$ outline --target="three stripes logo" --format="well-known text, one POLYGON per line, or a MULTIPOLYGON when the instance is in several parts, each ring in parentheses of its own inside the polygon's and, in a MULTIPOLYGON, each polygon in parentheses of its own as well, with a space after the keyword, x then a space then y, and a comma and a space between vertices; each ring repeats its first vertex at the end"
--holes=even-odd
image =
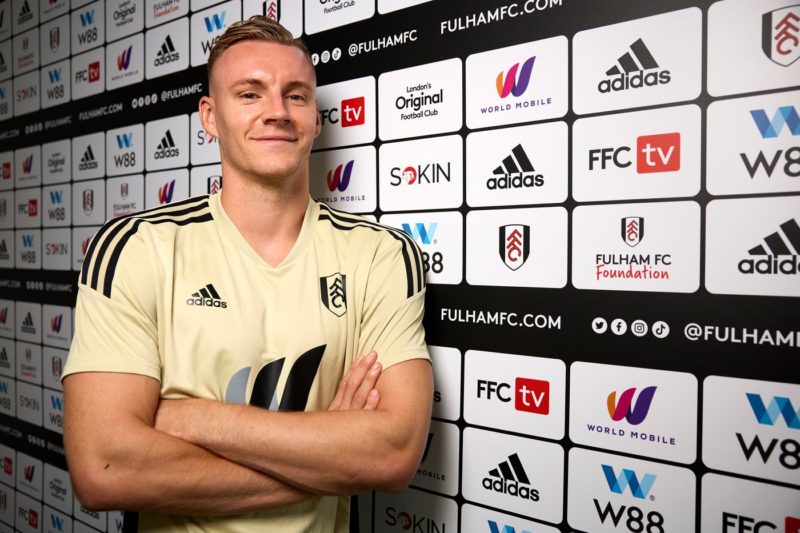
POLYGON ((630 247, 635 247, 640 243, 644 236, 644 217, 625 217, 621 219, 621 236, 626 245, 630 247))
POLYGON ((777 138, 782 132, 785 125, 792 136, 800 136, 800 117, 796 108, 791 105, 779 107, 775 112, 772 119, 769 119, 766 111, 762 109, 751 110, 750 113, 762 138, 766 139, 777 138))
POLYGON ((423 245, 436 244, 435 235, 438 225, 435 221, 427 225, 418 222, 412 226, 411 224, 403 223, 402 228, 404 232, 412 236, 415 241, 423 245))
POLYGON ((227 308, 227 302, 222 299, 222 298, 214 287, 213 284, 209 283, 186 299, 186 304, 190 306, 201 307, 227 308))
POLYGON ((127 48, 128 49, 123 50, 117 58, 117 62, 116 63, 118 71, 123 71, 128 69, 130 65, 131 61, 132 53, 132 45, 127 48))
POLYGON ((179 60, 181 55, 177 52, 170 35, 168 34, 165 39, 156 55, 154 62, 154 66, 158 66, 179 60))
POLYGON ((800 4, 771 11, 762 15, 762 50, 769 59, 779 65, 787 67, 794 63, 800 56, 800 4))
POLYGON ((657 476, 649 473, 644 475, 641 480, 633 470, 623 468, 618 476, 611 465, 602 464, 601 466, 610 490, 614 493, 622 495, 627 487, 635 498, 644 500, 648 496, 657 476))
POLYGON ((529 225, 522 225, 517 224, 513 225, 499 226, 499 254, 504 264, 510 269, 515 271, 522 267, 527 260, 530 254, 530 238, 531 231, 529 225))
POLYGON ((18 15, 17 22, 18 25, 23 24, 29 21, 33 18, 33 13, 29 5, 28 0, 25 0, 22 6, 18 15))
POLYGON ((172 202, 173 195, 175 186, 176 180, 173 179, 159 187, 157 192, 158 194, 158 200, 160 205, 164 205, 172 202))
POLYGON ((519 63, 515 63, 509 70, 504 79, 503 70, 496 76, 496 87, 498 95, 502 98, 506 98, 511 94, 515 97, 522 96, 528 88, 536 56, 532 56, 524 62, 520 70, 519 63), (519 70, 519 77, 516 76, 519 70))
POLYGON ((93 152, 92 146, 88 145, 82 156, 78 166, 79 170, 83 171, 90 170, 98 168, 98 163, 93 152))
POLYGON ((750 258, 742 259, 738 264, 739 273, 750 275, 797 275, 800 270, 800 227, 795 219, 790 219, 779 225, 779 230, 768 235, 763 239, 765 244, 759 244, 748 251, 750 258))
POLYGON ((800 405, 795 409, 790 398, 779 396, 774 396, 766 406, 761 395, 754 393, 746 393, 747 399, 756 419, 759 424, 773 426, 782 418, 785 422, 787 427, 793 429, 800 429, 800 405))
POLYGON ((346 163, 338 165, 335 169, 329 170, 326 176, 327 187, 331 193, 337 190, 340 192, 344 192, 349 185, 351 179, 352 171, 354 164, 354 160, 351 160, 346 163))
POLYGON ((346 275, 337 272, 331 275, 320 278, 320 297, 323 304, 328 310, 338 317, 343 316, 347 310, 346 285, 346 275))
POLYGON ((625 419, 630 425, 640 425, 646 418, 648 413, 657 388, 656 386, 648 386, 641 390, 637 399, 634 403, 633 398, 636 392, 636 388, 630 388, 624 391, 617 401, 617 391, 612 391, 607 398, 607 408, 609 415, 613 421, 617 422, 625 419))
POLYGON ((516 497, 527 500, 539 501, 539 494, 538 490, 531 487, 531 482, 522 464, 518 454, 515 453, 509 456, 507 460, 500 463, 497 468, 490 470, 487 476, 482 481, 483 488, 487 490, 516 497))
POLYGON ((36 334, 37 332, 33 318, 31 312, 28 312, 23 320, 21 327, 21 331, 25 333, 36 334))
POLYGON ((487 181, 487 188, 490 190, 503 189, 517 189, 538 187, 544 185, 544 178, 542 174, 537 174, 533 165, 528 155, 523 148, 521 144, 517 144, 511 151, 511 153, 502 160, 501 164, 493 170, 493 175, 487 181))
POLYGON ((598 92, 603 93, 616 92, 668 84, 671 80, 670 70, 659 70, 659 65, 641 38, 630 45, 630 49, 617 59, 617 63, 606 71, 608 78, 601 81, 598 85, 598 92))
POLYGON ((170 130, 168 129, 163 136, 154 153, 154 159, 161 159, 180 156, 180 151, 176 146, 176 145, 170 130))

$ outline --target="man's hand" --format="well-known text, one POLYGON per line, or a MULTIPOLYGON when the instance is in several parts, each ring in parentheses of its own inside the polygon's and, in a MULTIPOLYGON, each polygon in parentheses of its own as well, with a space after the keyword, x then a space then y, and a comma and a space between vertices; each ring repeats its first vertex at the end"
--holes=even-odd
POLYGON ((348 410, 373 410, 377 408, 380 398, 379 392, 374 387, 381 373, 381 364, 376 362, 377 353, 373 351, 365 356, 360 356, 352 365, 340 382, 337 392, 327 411, 348 410))

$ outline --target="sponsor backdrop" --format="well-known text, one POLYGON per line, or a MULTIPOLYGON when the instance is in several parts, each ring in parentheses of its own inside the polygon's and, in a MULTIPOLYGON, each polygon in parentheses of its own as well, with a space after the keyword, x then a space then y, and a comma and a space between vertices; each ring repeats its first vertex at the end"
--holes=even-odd
POLYGON ((368 494, 358 497, 353 526, 363 531, 486 532, 800 532, 800 325, 797 314, 800 291, 800 8, 798 0, 647 1, 535 0, 497 1, 451 0, 3 0, 0 8, 0 531, 119 531, 125 514, 86 511, 74 496, 63 453, 61 372, 72 334, 75 282, 89 241, 103 221, 200 194, 216 194, 222 186, 217 142, 200 127, 195 102, 208 90, 204 66, 212 40, 232 22, 259 12, 280 20, 296 35, 306 37, 318 70, 321 132, 311 159, 311 194, 338 209, 366 214, 412 235, 421 247, 429 282, 426 327, 436 378, 433 419, 425 453, 411 488, 402 494, 368 494))

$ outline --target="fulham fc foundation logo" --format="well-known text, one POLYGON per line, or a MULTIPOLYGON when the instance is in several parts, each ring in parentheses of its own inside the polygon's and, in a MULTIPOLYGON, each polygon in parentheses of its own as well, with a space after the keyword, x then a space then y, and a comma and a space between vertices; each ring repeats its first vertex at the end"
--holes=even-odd
POLYGON ((342 316, 347 312, 346 289, 346 275, 337 272, 337 273, 324 277, 320 277, 320 296, 322 302, 328 310, 338 317, 342 316))
POLYGON ((203 306, 208 307, 223 308, 227 308, 227 302, 223 301, 221 297, 212 284, 208 284, 191 295, 186 301, 186 305, 199 307, 203 306))
POLYGON ((526 225, 507 225, 499 227, 499 254, 505 265, 512 270, 517 270, 525 263, 529 256, 530 250, 530 227, 526 225))
POLYGON ((794 63, 800 56, 800 4, 771 11, 762 15, 762 48, 766 56, 774 62, 782 66, 787 67, 794 63))

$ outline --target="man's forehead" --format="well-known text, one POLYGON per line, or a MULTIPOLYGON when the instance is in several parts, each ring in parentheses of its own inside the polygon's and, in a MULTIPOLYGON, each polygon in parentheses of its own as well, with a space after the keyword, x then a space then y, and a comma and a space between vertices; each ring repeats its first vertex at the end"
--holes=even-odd
POLYGON ((271 41, 248 40, 234 43, 220 55, 213 68, 212 79, 223 86, 229 86, 238 85, 246 81, 253 83, 279 78, 284 82, 307 85, 316 89, 316 76, 313 68, 304 52, 295 46, 271 41))

